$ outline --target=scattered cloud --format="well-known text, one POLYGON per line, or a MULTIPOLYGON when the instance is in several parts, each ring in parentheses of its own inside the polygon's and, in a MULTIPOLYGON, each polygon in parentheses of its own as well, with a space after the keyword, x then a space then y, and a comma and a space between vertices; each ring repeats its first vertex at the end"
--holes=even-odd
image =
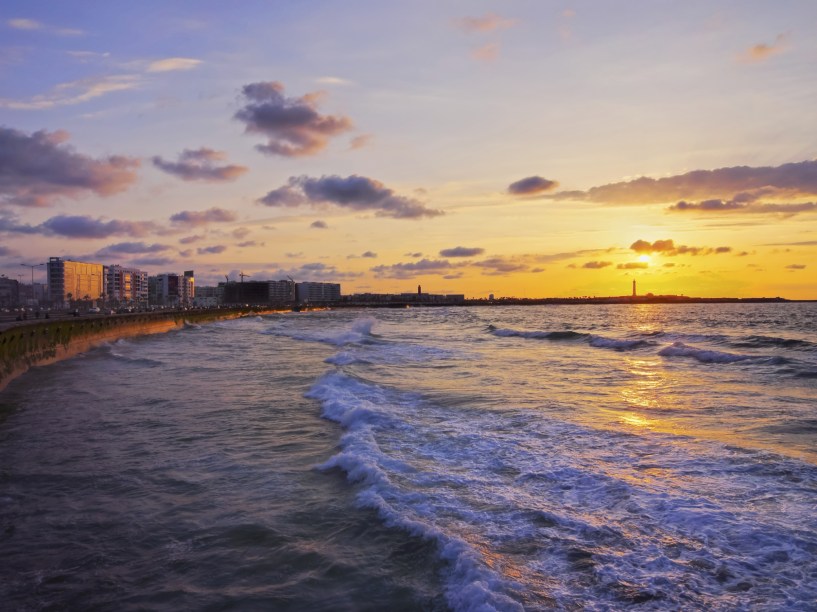
POLYGON ((97 251, 96 255, 100 257, 123 255, 127 255, 164 252, 173 248, 168 245, 156 243, 152 244, 148 244, 143 242, 122 242, 109 245, 97 251))
POLYGON ((751 63, 758 63, 766 60, 773 56, 781 53, 787 50, 790 36, 788 32, 777 35, 774 42, 770 44, 760 43, 752 46, 743 52, 739 57, 740 61, 751 63))
POLYGON ((121 156, 112 156, 98 160, 75 152, 66 143, 70 135, 64 131, 50 132, 40 131, 29 134, 0 126, 0 203, 28 207, 49 206, 62 197, 76 198, 91 192, 104 197, 123 191, 136 181, 135 168, 139 166, 138 160, 121 156))
POLYGON ((586 191, 563 191, 547 196, 552 199, 571 199, 619 205, 655 204, 685 200, 709 200, 719 198, 744 202, 756 199, 759 195, 781 197, 799 197, 817 195, 817 159, 784 164, 779 166, 755 167, 743 166, 729 167, 712 170, 697 170, 678 175, 655 179, 647 177, 593 187, 586 191))
POLYGON ((444 249, 439 252, 440 257, 472 257, 483 254, 485 250, 482 248, 474 247, 472 248, 459 246, 454 248, 444 249))
POLYGON ((321 97, 320 93, 310 93, 298 98, 285 98, 284 87, 280 82, 258 82, 245 85, 242 90, 246 105, 234 114, 234 118, 245 124, 245 133, 260 134, 268 138, 267 145, 257 145, 256 149, 266 154, 287 157, 300 157, 314 155, 326 148, 330 139, 353 128, 350 118, 342 116, 323 115, 318 112, 318 103, 321 97))
POLYGON ((784 217, 790 217, 800 213, 817 211, 817 203, 813 202, 795 203, 770 203, 748 202, 737 199, 726 200, 718 199, 711 199, 695 203, 682 200, 671 206, 667 210, 674 212, 723 213, 740 213, 760 215, 768 215, 784 217))
POLYGON ((732 252, 732 248, 727 246, 721 246, 713 248, 705 247, 694 247, 683 245, 676 245, 672 239, 666 239, 664 240, 657 240, 651 243, 644 240, 638 240, 631 244, 630 249, 637 253, 646 254, 651 254, 656 253, 670 256, 683 255, 698 255, 721 254, 732 252))
POLYGON ((558 182, 546 179, 540 176, 531 176, 512 183, 508 188, 508 193, 515 195, 533 195, 551 191, 558 186, 558 182))
POLYGON ((328 225, 325 221, 319 220, 317 220, 310 224, 311 229, 312 228, 319 229, 328 229, 328 225))
POLYGON ((613 262, 605 261, 590 261, 583 264, 581 268, 588 269, 601 269, 613 265, 613 262))
POLYGON ((347 259, 367 258, 377 258, 377 254, 371 251, 367 251, 359 255, 354 255, 356 254, 349 255, 348 254, 347 259))
POLYGON ((619 264, 617 265, 617 269, 629 270, 636 269, 645 269, 649 267, 647 262, 628 262, 627 263, 619 264))
POLYGON ((786 266, 787 269, 794 270, 802 270, 806 268, 808 266, 801 264, 793 264, 786 266))
POLYGON ((130 90, 138 87, 142 81, 138 75, 110 75, 94 77, 58 84, 49 92, 45 94, 40 94, 24 100, 18 100, 6 98, 0 98, 0 108, 6 108, 14 110, 39 110, 82 103, 113 92, 130 90))
POLYGON ((424 275, 448 273, 454 266, 448 260, 435 260, 423 259, 417 262, 405 263, 400 263, 389 265, 381 265, 370 268, 377 278, 385 278, 406 279, 424 275))
POLYGON ((505 18, 493 13, 488 13, 480 17, 466 17, 461 19, 456 22, 457 27, 467 33, 490 32, 503 29, 507 29, 516 25, 517 20, 513 19, 505 18))
POLYGON ((530 264, 525 257, 505 257, 497 256, 478 262, 471 264, 480 269, 483 274, 492 276, 503 275, 514 273, 530 272, 530 264))
POLYGON ((241 242, 236 244, 237 247, 244 248, 263 246, 264 246, 265 243, 260 243, 256 241, 252 240, 248 241, 241 242))
POLYGON ((217 165, 217 162, 226 160, 226 153, 207 148, 200 148, 195 150, 186 149, 179 156, 177 162, 168 162, 158 156, 151 158, 154 166, 185 181, 197 181, 222 182, 235 180, 248 171, 248 167, 237 165, 217 165))
POLYGON ((238 217, 236 212, 216 207, 211 208, 203 211, 183 211, 175 214, 170 217, 170 221, 175 225, 194 227, 202 226, 211 223, 223 223, 236 221, 238 217))
POLYGON ((313 178, 305 176, 291 177, 286 185, 272 191, 257 201, 265 205, 275 207, 281 206, 290 207, 330 204, 354 210, 374 210, 377 216, 405 219, 416 219, 424 217, 432 217, 445 214, 441 211, 428 208, 418 200, 398 195, 378 181, 363 176, 353 175, 344 178, 336 175, 313 178))
POLYGON ((200 255, 214 254, 218 254, 222 253, 227 250, 227 247, 223 245, 214 245, 207 247, 202 247, 197 249, 197 253, 200 255))
POLYGON ((155 223, 148 221, 132 221, 114 220, 106 221, 101 218, 94 218, 87 216, 58 215, 47 220, 34 228, 38 233, 61 236, 71 238, 81 238, 88 239, 105 238, 117 235, 135 236, 140 237, 156 231, 159 227, 155 223))
POLYGON ((173 57, 154 61, 149 64, 146 70, 150 73, 162 72, 181 71, 190 70, 196 68, 202 63, 201 60, 187 58, 173 57))
POLYGON ((184 237, 179 240, 179 243, 184 245, 191 244, 198 241, 202 240, 205 236, 197 235, 193 235, 184 237))
POLYGON ((140 266, 169 266, 175 264, 176 260, 168 257, 145 257, 143 258, 138 258, 130 260, 133 265, 140 266))
POLYGON ((423 257, 423 253, 421 252, 408 252, 410 253, 405 253, 405 256, 407 257, 416 258, 414 259, 423 257))
POLYGON ((252 231, 248 228, 244 227, 240 227, 232 231, 231 234, 234 238, 238 239, 242 239, 248 236, 252 231))

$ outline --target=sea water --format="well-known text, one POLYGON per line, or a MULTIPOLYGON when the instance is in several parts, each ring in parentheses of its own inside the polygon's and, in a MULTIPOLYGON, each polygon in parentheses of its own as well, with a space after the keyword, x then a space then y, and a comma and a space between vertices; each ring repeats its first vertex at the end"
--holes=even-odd
POLYGON ((808 610, 817 603, 817 304, 631 305, 338 310, 250 317, 113 343, 70 360, 29 371, 0 394, 0 600, 2 609, 425 610, 664 610, 808 610))

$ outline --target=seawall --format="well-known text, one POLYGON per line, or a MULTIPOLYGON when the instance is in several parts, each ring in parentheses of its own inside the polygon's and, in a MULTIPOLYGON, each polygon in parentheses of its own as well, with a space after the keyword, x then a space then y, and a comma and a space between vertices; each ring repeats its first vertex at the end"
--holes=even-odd
POLYGON ((186 323, 199 324, 277 311, 247 309, 223 309, 157 312, 107 316, 95 315, 55 320, 46 320, 16 325, 0 331, 0 392, 6 387, 8 383, 34 366, 45 365, 69 358, 104 343, 124 338, 165 332, 183 327, 186 323))

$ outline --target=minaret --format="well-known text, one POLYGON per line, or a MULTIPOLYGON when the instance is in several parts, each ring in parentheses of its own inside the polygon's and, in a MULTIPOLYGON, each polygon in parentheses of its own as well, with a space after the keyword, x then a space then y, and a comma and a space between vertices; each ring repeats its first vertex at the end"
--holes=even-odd
POLYGON ((636 297, 637 296, 636 289, 636 280, 633 280, 632 285, 633 286, 632 293, 632 297, 636 297))

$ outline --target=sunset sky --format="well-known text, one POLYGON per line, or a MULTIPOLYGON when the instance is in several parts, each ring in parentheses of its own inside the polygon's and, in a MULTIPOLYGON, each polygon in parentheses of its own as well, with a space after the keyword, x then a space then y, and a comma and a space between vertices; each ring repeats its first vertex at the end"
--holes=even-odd
POLYGON ((153 274, 194 269, 200 286, 245 272, 254 280, 293 278, 341 283, 343 293, 423 291, 526 297, 627 295, 635 278, 641 293, 817 299, 817 1, 755 1, 424 1, 162 1, 120 2, 5 0, 0 12, 0 273, 29 282, 31 273, 19 263, 37 264, 52 256, 139 267, 153 274))

